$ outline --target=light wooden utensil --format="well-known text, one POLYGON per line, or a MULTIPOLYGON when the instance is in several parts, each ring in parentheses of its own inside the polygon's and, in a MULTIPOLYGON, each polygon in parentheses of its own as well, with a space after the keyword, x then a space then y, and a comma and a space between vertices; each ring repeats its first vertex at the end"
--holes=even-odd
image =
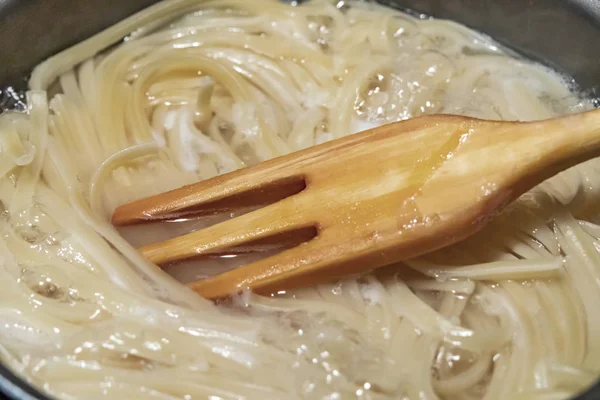
POLYGON ((160 266, 195 257, 264 248, 283 241, 289 247, 278 254, 208 279, 191 283, 191 287, 206 298, 221 297, 249 288, 262 293, 269 293, 358 273, 433 251, 457 242, 480 230, 495 213, 529 189, 568 167, 600 155, 600 110, 550 120, 528 123, 487 121, 455 116, 425 116, 380 127, 262 163, 258 165, 120 207, 113 215, 113 224, 119 226, 238 210, 247 207, 263 207, 241 216, 177 238, 139 249, 149 259, 160 266))

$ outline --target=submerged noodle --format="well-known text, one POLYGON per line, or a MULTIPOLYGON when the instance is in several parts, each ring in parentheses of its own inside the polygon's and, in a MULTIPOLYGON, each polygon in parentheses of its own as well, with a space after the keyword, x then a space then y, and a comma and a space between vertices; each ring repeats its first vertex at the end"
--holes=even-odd
MULTIPOLYGON (((591 101, 580 98, 562 77, 543 67, 512 56, 488 38, 452 22, 417 18, 367 3, 314 1, 295 6, 268 0, 166 0, 53 57, 36 68, 31 78, 27 113, 9 112, 0 115, 0 277, 0 359, 33 384, 58 398, 197 399, 447 399, 566 398, 592 383, 600 371, 600 237, 597 202, 600 167, 596 159, 560 174, 526 194, 476 236, 442 251, 342 281, 265 296, 245 292, 228 304, 217 305, 201 298, 144 258, 109 224, 109 215, 119 205, 382 124, 429 113, 452 113, 501 120, 536 120, 592 108, 591 101)), ((223 268, 217 260, 215 265, 182 266, 169 270, 183 282, 195 279, 201 270, 223 268)), ((174 233, 166 225, 133 231, 134 240, 174 233)))

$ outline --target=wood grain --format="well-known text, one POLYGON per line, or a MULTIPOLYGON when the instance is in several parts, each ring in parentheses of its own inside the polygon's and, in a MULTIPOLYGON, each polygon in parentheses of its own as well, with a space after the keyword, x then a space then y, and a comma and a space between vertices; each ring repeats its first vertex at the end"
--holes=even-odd
POLYGON ((325 281, 365 271, 426 253, 457 242, 480 230, 494 213, 534 186, 564 169, 600 154, 600 111, 596 110, 553 120, 527 123, 487 121, 455 116, 427 116, 387 125, 282 157, 248 168, 124 206, 116 210, 112 220, 115 225, 124 225, 242 206, 267 204, 263 208, 199 231, 140 249, 146 257, 159 265, 216 252, 278 235, 315 229, 318 235, 305 243, 276 255, 209 279, 193 283, 191 287, 206 298, 221 297, 248 288, 264 293, 325 281))

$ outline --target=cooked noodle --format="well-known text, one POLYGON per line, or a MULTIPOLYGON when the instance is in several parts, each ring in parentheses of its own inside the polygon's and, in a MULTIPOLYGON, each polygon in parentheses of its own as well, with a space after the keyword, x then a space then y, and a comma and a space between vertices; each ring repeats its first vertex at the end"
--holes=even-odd
MULTIPOLYGON (((1 217, 0 357, 5 363, 46 392, 59 398, 180 399, 447 399, 566 398, 592 382, 600 372, 600 229, 595 201, 600 187, 600 163, 591 160, 540 185, 506 210, 481 233, 451 248, 359 277, 266 297, 244 292, 229 304, 216 305, 196 295, 157 267, 146 261, 109 223, 109 215, 119 205, 382 124, 428 113, 454 113, 492 119, 535 120, 592 108, 591 101, 579 98, 564 78, 546 68, 514 57, 488 38, 452 22, 418 18, 362 2, 312 1, 296 7, 270 0, 166 0, 47 60, 32 72, 26 113, 8 111, 0 116, 0 200, 4 207, 1 217)), ((199 265, 170 268, 182 282, 225 266, 221 259, 199 265)), ((168 224, 129 232, 139 243, 183 230, 168 224)))

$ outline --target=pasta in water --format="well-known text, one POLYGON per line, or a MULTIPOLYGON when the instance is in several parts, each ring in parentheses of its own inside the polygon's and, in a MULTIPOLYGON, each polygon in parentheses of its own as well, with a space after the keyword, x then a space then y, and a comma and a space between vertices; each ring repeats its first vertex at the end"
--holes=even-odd
POLYGON ((266 0, 166 0, 43 62, 32 73, 25 112, 5 111, 0 117, 0 262, 0 354, 3 362, 46 393, 62 399, 439 399, 561 399, 576 395, 600 375, 600 235, 598 201, 600 164, 593 160, 560 174, 523 196, 476 236, 442 251, 346 280, 267 296, 244 293, 221 305, 204 300, 180 284, 233 266, 224 260, 168 267, 174 278, 142 258, 125 238, 136 244, 175 235, 216 221, 188 221, 117 232, 108 221, 116 206, 383 124, 428 113, 451 113, 501 120, 535 120, 593 108, 592 101, 577 94, 568 80, 539 65, 520 59, 483 35, 451 22, 412 16, 365 2, 310 1, 298 5, 266 0))

